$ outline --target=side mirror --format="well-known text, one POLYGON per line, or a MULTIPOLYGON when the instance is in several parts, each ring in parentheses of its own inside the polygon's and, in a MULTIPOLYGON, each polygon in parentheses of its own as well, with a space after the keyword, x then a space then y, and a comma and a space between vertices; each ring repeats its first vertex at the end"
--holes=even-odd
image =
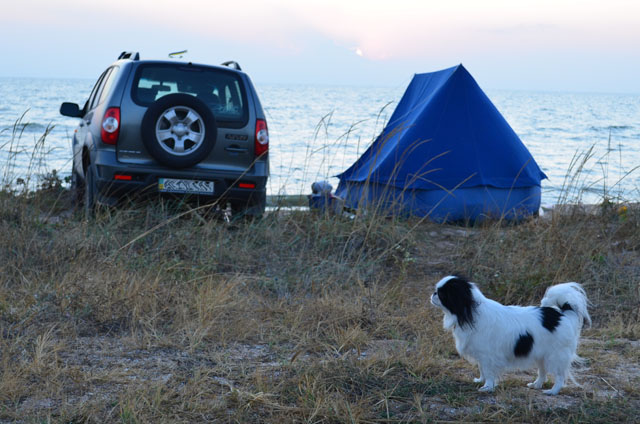
POLYGON ((82 117, 82 113, 78 105, 78 104, 75 103, 63 102, 60 108, 60 114, 65 116, 78 118, 82 117))

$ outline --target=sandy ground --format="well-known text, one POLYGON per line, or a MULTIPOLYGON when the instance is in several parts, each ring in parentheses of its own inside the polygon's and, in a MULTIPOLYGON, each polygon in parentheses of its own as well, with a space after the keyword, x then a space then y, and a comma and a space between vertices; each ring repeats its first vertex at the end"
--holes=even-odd
MULTIPOLYGON (((220 396, 231 396, 235 390, 252 391, 252 387, 243 387, 242 377, 237 381, 230 377, 229 370, 242 369, 244 375, 252 370, 276 376, 287 368, 296 353, 292 346, 290 351, 279 346, 277 352, 266 345, 231 344, 203 352, 191 352, 174 348, 159 348, 147 349, 140 346, 131 337, 79 337, 71 342, 53 343, 56 347, 55 358, 59 367, 68 375, 74 375, 54 398, 38 395, 28 396, 19 403, 18 411, 26 416, 37 415, 63 407, 69 409, 86 403, 115 404, 126 390, 161 385, 184 385, 187 377, 207 369, 209 380, 218 383, 220 396)), ((627 396, 627 389, 640 386, 640 363, 638 359, 640 342, 623 339, 599 340, 587 337, 583 339, 580 350, 587 363, 574 369, 574 375, 581 387, 570 384, 557 396, 548 396, 525 387, 526 383, 536 378, 533 372, 508 373, 495 394, 477 393, 478 405, 500 403, 500 395, 510 390, 527 391, 528 401, 535 406, 547 408, 567 408, 579 406, 585 398, 602 400, 627 396)), ((412 347, 409 342, 398 340, 377 340, 370 343, 367 349, 342 355, 344 360, 374 357, 382 358, 405 354, 412 347)), ((423 399, 430 411, 442 418, 452 418, 468 412, 469 406, 459 407, 449 405, 446 399, 435 396, 423 399)), ((460 383, 473 386, 474 370, 461 359, 453 358, 446 365, 452 368, 460 383)), ((322 357, 305 354, 295 356, 295 361, 319 361, 322 357)))

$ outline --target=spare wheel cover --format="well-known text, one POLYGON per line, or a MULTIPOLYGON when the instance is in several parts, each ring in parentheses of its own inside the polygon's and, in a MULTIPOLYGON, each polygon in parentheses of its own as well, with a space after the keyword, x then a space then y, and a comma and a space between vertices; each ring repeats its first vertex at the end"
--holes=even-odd
POLYGON ((143 118, 141 129, 143 142, 151 156, 164 165, 175 168, 183 168, 195 165, 205 159, 214 147, 217 135, 217 128, 214 115, 208 107, 196 97, 186 94, 177 93, 162 97, 149 106, 143 118))

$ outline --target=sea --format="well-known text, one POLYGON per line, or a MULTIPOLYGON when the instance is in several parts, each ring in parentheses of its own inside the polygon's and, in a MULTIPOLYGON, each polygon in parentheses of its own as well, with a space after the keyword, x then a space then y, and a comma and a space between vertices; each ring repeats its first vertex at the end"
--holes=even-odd
MULTIPOLYGON (((487 95, 519 136, 548 178, 542 182, 542 205, 562 203, 598 203, 604 200, 627 202, 640 202, 640 94, 576 93, 484 89, 487 95)), ((381 132, 406 88, 408 80, 395 87, 267 84, 256 86, 267 118, 270 137, 270 159, 271 173, 268 185, 268 195, 310 194, 312 182, 325 180, 336 187, 338 180, 335 176, 349 167, 381 132)), ((46 176, 54 172, 62 179, 71 173, 71 137, 79 120, 60 116, 59 111, 60 103, 67 101, 83 105, 95 81, 80 79, 0 78, 0 181, 4 187, 18 187, 25 184, 35 187, 46 176)))

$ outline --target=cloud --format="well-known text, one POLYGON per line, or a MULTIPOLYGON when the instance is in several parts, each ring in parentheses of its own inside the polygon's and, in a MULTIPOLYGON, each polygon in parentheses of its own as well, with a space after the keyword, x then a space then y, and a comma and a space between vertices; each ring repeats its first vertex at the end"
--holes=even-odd
POLYGON ((448 2, 425 0, 304 0, 235 0, 231 3, 206 0, 111 0, 107 2, 87 2, 83 0, 19 0, 0 13, 0 38, 5 40, 7 55, 15 59, 1 71, 9 75, 40 72, 47 74, 57 67, 62 75, 81 73, 77 62, 72 67, 68 58, 82 53, 85 77, 96 74, 123 49, 138 49, 144 57, 166 57, 168 52, 187 48, 189 60, 217 63, 231 58, 254 66, 255 70, 269 69, 274 79, 290 80, 290 75, 319 75, 324 81, 328 70, 335 70, 337 78, 352 72, 357 80, 378 71, 380 75, 449 66, 457 63, 474 64, 490 75, 498 65, 524 63, 558 69, 557 58, 573 58, 563 65, 574 74, 599 64, 608 64, 638 74, 637 47, 640 43, 640 3, 636 0, 452 0, 448 2))

